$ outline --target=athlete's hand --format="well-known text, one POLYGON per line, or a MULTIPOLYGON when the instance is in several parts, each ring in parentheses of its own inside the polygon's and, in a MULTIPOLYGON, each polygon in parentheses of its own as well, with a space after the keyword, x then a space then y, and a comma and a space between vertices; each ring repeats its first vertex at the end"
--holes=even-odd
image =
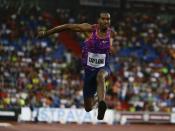
POLYGON ((37 35, 37 38, 42 38, 46 36, 46 31, 42 30, 43 31, 39 31, 37 35))

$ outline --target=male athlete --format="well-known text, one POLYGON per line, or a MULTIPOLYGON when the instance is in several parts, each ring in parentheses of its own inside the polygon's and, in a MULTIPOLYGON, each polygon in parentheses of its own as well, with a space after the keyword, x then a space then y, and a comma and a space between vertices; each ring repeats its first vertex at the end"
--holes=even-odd
POLYGON ((110 14, 107 12, 101 12, 98 19, 98 24, 96 24, 92 25, 87 23, 77 24, 64 24, 53 28, 47 31, 41 31, 38 33, 38 37, 42 37, 50 35, 54 33, 69 30, 78 32, 82 32, 86 33, 88 37, 87 38, 84 42, 82 48, 82 63, 84 67, 85 73, 84 86, 83 90, 84 100, 84 107, 87 112, 91 111, 93 106, 94 106, 94 96, 97 91, 98 101, 98 114, 97 119, 102 120, 104 117, 107 106, 105 102, 105 95, 106 91, 105 82, 106 77, 109 76, 110 72, 109 63, 109 56, 111 52, 113 50, 112 46, 112 42, 113 38, 116 33, 114 32, 109 28, 110 24, 110 14))

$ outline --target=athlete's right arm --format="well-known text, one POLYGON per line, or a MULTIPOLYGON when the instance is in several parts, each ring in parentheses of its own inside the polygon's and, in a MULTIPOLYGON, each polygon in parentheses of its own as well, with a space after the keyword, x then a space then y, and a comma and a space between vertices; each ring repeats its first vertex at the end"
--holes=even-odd
POLYGON ((91 32, 92 30, 93 29, 91 24, 85 23, 81 23, 83 24, 65 24, 58 26, 55 27, 49 30, 45 31, 39 31, 38 36, 39 37, 43 37, 48 36, 55 33, 64 31, 69 30, 79 32, 91 32))

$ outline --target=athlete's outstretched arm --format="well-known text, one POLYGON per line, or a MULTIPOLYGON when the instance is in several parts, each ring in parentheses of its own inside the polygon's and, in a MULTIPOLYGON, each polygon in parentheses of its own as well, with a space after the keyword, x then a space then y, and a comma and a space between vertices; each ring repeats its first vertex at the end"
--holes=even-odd
POLYGON ((92 25, 91 25, 87 23, 84 23, 80 24, 65 24, 58 26, 55 27, 49 30, 45 31, 41 31, 39 32, 37 37, 43 37, 48 36, 55 33, 64 31, 69 30, 79 32, 88 32, 92 31, 92 25))

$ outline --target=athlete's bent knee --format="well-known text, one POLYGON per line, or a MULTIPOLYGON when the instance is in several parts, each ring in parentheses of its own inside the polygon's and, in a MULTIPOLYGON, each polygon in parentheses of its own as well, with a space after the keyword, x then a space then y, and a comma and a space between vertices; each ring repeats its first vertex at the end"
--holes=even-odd
POLYGON ((103 82, 105 78, 104 75, 104 71, 103 73, 102 71, 98 73, 97 76, 97 82, 103 82))

